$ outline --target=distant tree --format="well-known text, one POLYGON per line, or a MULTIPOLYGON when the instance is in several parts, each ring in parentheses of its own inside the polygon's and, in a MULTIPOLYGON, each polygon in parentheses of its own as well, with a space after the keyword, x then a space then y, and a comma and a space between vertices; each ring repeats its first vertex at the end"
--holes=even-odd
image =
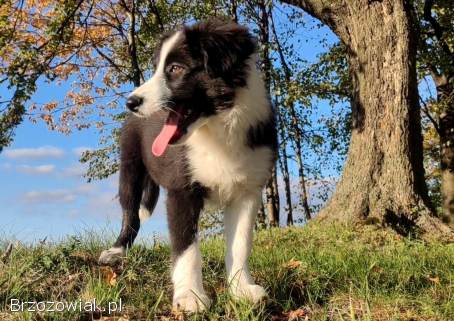
POLYGON ((449 1, 415 0, 417 17, 419 22, 418 73, 421 80, 430 77, 435 85, 436 95, 430 95, 426 98, 421 97, 422 108, 426 123, 424 145, 426 152, 426 160, 429 171, 428 176, 430 187, 433 195, 433 199, 438 203, 437 195, 440 188, 442 194, 440 200, 443 218, 454 225, 454 1, 449 1))

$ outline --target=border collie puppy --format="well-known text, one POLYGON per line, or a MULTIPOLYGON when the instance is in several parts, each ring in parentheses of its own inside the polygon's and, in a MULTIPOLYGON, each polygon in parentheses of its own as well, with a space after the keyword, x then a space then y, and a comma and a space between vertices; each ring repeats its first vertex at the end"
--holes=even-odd
POLYGON ((172 280, 174 288, 173 303, 175 308, 192 312, 199 311, 209 306, 210 301, 202 287, 201 257, 197 237, 198 216, 205 207, 224 208, 225 235, 227 246, 225 262, 230 290, 233 296, 257 302, 267 295, 261 286, 255 284, 248 267, 248 258, 251 251, 252 233, 261 199, 261 192, 270 175, 276 154, 276 135, 273 112, 265 86, 257 67, 256 42, 246 28, 230 22, 213 20, 195 24, 164 36, 156 50, 154 61, 154 73, 152 78, 134 90, 127 100, 127 106, 132 112, 122 129, 120 144, 121 155, 119 196, 123 212, 122 231, 112 248, 102 252, 99 260, 101 264, 112 264, 125 255, 127 248, 131 246, 139 230, 140 218, 153 210, 157 200, 160 186, 167 190, 167 213, 173 261, 172 280))

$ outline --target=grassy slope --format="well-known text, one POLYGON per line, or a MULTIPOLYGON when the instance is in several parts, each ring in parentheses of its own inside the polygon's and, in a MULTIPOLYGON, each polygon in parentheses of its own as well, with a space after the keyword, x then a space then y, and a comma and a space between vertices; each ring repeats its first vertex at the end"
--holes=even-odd
MULTIPOLYGON (((420 241, 402 239, 387 231, 375 231, 373 227, 364 228, 360 231, 338 226, 323 227, 314 223, 304 228, 275 229, 257 232, 251 263, 253 273, 257 281, 268 289, 270 296, 269 304, 253 307, 244 302, 233 302, 226 293, 223 259, 224 246, 221 238, 215 236, 202 243, 205 287, 210 296, 214 298, 214 304, 208 312, 191 318, 201 320, 287 320, 286 312, 300 308, 305 309, 309 320, 454 320, 454 245, 426 244, 420 241)), ((159 319, 165 320, 182 317, 171 314, 171 286, 169 282, 169 248, 161 243, 145 246, 134 246, 122 268, 118 270, 116 281, 106 282, 105 278, 113 278, 109 270, 101 269, 96 265, 96 259, 100 251, 107 246, 106 242, 92 235, 86 235, 79 238, 71 238, 59 244, 28 247, 16 246, 6 264, 0 263, 0 320, 70 320, 91 319, 89 315, 82 316, 77 313, 64 313, 44 314, 41 319, 36 313, 8 313, 10 299, 47 301, 89 299, 95 297, 100 302, 122 299, 126 306, 122 314, 133 320, 159 319)))

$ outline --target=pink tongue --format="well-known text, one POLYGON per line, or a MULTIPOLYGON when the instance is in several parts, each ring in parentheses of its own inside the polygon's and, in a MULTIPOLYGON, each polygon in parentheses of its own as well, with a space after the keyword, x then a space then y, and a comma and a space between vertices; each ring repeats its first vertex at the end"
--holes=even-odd
POLYGON ((152 152, 154 156, 159 157, 164 153, 170 141, 178 129, 177 122, 173 122, 169 123, 166 122, 163 127, 161 131, 155 139, 152 146, 152 152))
POLYGON ((152 154, 157 157, 159 157, 163 155, 172 138, 177 133, 178 129, 178 124, 181 116, 180 115, 181 109, 179 109, 174 112, 170 112, 165 122, 163 127, 158 135, 155 139, 152 146, 152 154))

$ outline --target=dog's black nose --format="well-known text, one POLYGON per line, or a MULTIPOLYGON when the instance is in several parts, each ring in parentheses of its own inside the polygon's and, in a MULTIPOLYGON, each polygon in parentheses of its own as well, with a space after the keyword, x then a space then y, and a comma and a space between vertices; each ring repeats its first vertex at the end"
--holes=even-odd
POLYGON ((137 111, 143 101, 143 98, 134 95, 132 96, 131 96, 127 99, 126 106, 129 110, 133 111, 137 111))

